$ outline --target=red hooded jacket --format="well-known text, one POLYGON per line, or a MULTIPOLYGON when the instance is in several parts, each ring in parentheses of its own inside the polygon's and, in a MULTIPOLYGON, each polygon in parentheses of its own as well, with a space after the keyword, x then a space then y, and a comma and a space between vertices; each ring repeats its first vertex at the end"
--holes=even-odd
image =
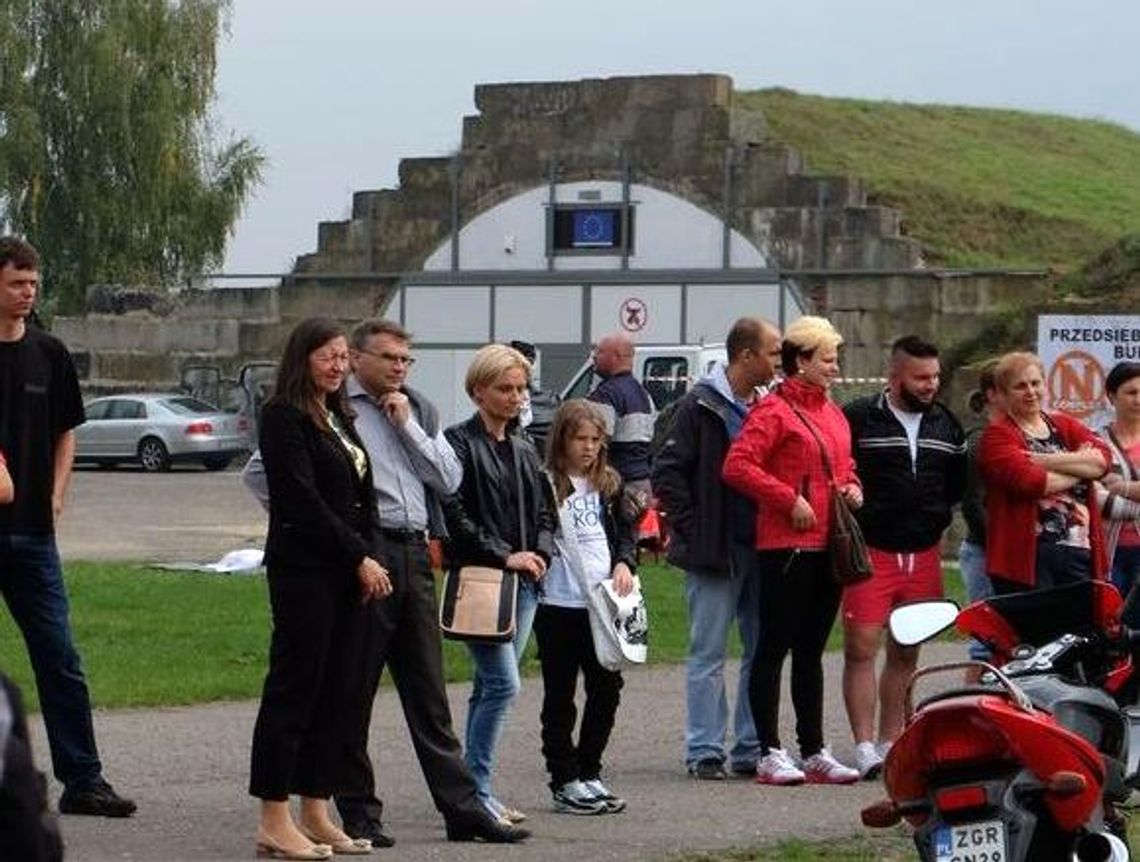
POLYGON ((763 550, 798 548, 808 550, 826 549, 829 528, 831 491, 824 468, 819 442, 791 408, 791 403, 803 413, 827 447, 832 470, 839 485, 858 484, 851 449, 850 428, 842 410, 830 400, 825 390, 797 379, 788 379, 752 409, 741 432, 730 447, 723 468, 723 480, 737 491, 758 503, 756 547, 763 550), (797 495, 803 495, 815 511, 816 523, 812 529, 804 531, 794 529, 790 517, 797 495))

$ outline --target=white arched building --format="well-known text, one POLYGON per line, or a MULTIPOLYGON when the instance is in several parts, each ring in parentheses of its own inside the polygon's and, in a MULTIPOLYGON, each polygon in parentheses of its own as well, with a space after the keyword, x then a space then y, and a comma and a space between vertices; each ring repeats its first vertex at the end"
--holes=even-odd
POLYGON ((644 184, 615 181, 579 181, 538 186, 493 205, 465 224, 427 257, 421 273, 405 274, 386 312, 414 334, 419 360, 414 383, 437 399, 446 423, 470 412, 462 381, 473 350, 490 341, 526 340, 538 346, 543 386, 559 391, 586 359, 593 344, 605 334, 621 329, 640 345, 665 346, 722 342, 731 322, 743 315, 759 315, 782 326, 802 313, 805 306, 797 290, 770 268, 761 250, 715 215, 672 193, 644 184))

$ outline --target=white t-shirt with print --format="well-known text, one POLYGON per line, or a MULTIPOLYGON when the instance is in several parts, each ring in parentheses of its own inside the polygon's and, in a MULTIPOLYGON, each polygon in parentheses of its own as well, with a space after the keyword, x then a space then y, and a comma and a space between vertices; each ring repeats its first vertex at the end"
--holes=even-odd
MULTIPOLYGON (((600 494, 590 486, 585 478, 570 476, 573 490, 563 503, 563 510, 569 514, 588 581, 591 586, 609 577, 611 573, 611 557, 603 520, 603 504, 600 494)), ((543 581, 543 603, 565 607, 586 607, 577 575, 568 568, 560 555, 556 555, 543 581)))

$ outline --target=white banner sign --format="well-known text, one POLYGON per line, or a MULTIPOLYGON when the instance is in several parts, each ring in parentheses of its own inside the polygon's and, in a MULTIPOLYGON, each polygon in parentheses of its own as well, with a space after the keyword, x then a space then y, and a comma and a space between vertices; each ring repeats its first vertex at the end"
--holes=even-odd
POLYGON ((1123 361, 1140 361, 1140 316, 1126 315, 1040 315, 1038 322, 1038 353, 1045 367, 1046 409, 1067 412, 1095 429, 1112 419, 1112 410, 1105 393, 1105 378, 1114 365, 1123 361))

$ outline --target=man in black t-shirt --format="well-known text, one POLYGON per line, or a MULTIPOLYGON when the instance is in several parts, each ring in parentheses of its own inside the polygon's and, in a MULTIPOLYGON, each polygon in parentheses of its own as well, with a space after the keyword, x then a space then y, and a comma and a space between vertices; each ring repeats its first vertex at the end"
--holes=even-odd
POLYGON ((75 444, 74 430, 85 418, 77 376, 69 353, 60 341, 27 322, 39 290, 38 255, 32 246, 16 237, 0 237, 0 449, 5 453, 16 493, 13 502, 0 507, 0 592, 23 634, 34 672, 56 778, 65 786, 59 805, 61 812, 125 818, 135 811, 135 803, 118 795, 103 777, 94 735, 89 694, 79 657, 72 642, 65 589, 55 539, 55 523, 61 514, 72 467, 75 444))

